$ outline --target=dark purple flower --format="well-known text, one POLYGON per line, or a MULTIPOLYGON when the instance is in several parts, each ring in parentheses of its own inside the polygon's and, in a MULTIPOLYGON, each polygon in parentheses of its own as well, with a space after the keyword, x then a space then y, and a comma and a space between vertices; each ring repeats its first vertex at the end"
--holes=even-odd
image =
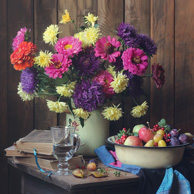
POLYGON ((165 71, 161 65, 153 63, 155 64, 152 65, 152 69, 153 79, 155 83, 157 88, 160 88, 164 85, 165 81, 165 74, 164 76, 165 71))
POLYGON ((75 88, 74 93, 72 97, 75 105, 78 108, 82 108, 87 111, 90 112, 95 110, 104 103, 105 95, 102 91, 102 87, 101 84, 100 84, 95 81, 91 82, 88 80, 86 81, 82 81, 82 82, 77 84, 75 88))
POLYGON ((129 91, 127 92, 134 97, 138 97, 144 93, 143 89, 141 88, 143 84, 143 78, 139 76, 133 74, 128 71, 124 71, 124 74, 129 78, 128 87, 129 91))
POLYGON ((116 58, 116 62, 112 64, 115 68, 116 71, 120 71, 124 69, 123 65, 123 61, 121 57, 122 55, 122 51, 120 56, 116 58))
POLYGON ((96 73, 100 66, 100 59, 96 57, 95 56, 95 52, 93 48, 94 47, 89 47, 79 53, 77 59, 76 58, 73 62, 73 64, 78 71, 80 76, 92 76, 96 73))
POLYGON ((152 56, 152 55, 156 54, 157 50, 157 47, 155 42, 148 36, 143 34, 139 34, 139 36, 141 40, 139 44, 139 47, 144 50, 144 52, 148 55, 152 56))
POLYGON ((35 68, 33 67, 29 68, 26 68, 26 69, 22 71, 20 79, 22 88, 23 91, 27 93, 31 94, 35 93, 38 81, 37 78, 37 72, 35 68))
POLYGON ((138 35, 136 30, 133 26, 129 24, 121 23, 118 28, 117 31, 117 35, 121 37, 124 41, 126 46, 127 45, 129 47, 137 47, 139 44, 141 40, 138 35))

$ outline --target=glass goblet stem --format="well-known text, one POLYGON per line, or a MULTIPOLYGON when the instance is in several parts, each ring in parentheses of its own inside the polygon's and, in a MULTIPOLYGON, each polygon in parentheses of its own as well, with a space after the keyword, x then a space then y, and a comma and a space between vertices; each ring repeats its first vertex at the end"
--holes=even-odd
POLYGON ((68 161, 64 160, 59 160, 58 165, 57 165, 59 173, 65 174, 69 174, 69 168, 68 170, 69 165, 68 161))

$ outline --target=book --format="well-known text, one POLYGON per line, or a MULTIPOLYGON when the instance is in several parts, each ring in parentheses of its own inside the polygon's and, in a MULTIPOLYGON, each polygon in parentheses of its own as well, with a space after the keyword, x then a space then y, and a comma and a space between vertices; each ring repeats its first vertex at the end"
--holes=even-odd
MULTIPOLYGON (((50 159, 38 158, 38 163, 41 168, 47 170, 56 170, 57 168, 58 161, 55 159, 50 159)), ((23 165, 30 166, 38 168, 35 159, 35 157, 15 157, 14 155, 13 160, 14 163, 23 165)), ((84 160, 82 155, 79 155, 75 156, 68 161, 69 163, 69 169, 71 170, 76 169, 79 165, 79 167, 83 167, 85 164, 85 160, 84 160)))
POLYGON ((53 153, 53 148, 51 132, 50 130, 40 130, 34 129, 34 130, 24 137, 19 139, 15 144, 15 148, 20 152, 31 153, 35 152, 32 150, 36 149, 37 153, 37 154, 48 155, 52 155, 53 153))
MULTIPOLYGON (((15 147, 14 145, 9 147, 5 149, 4 148, 5 154, 8 158, 9 157, 13 156, 20 157, 32 157, 35 155, 32 153, 26 153, 22 151, 20 151, 16 149, 16 145, 15 147)), ((40 158, 47 158, 54 159, 54 156, 50 155, 47 155, 37 154, 37 157, 40 158)))

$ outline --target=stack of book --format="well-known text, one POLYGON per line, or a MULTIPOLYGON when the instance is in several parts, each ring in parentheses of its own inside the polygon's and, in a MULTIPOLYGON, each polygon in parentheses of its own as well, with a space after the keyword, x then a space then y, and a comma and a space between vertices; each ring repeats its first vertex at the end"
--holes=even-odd
MULTIPOLYGON (((43 169, 48 170, 53 170, 57 169, 57 166, 58 162, 53 156, 53 146, 52 142, 51 131, 49 130, 37 130, 35 129, 25 137, 21 138, 12 146, 5 149, 6 155, 8 157, 12 157, 14 162, 18 164, 36 167, 38 168, 35 159, 34 153, 34 149, 37 149, 36 150, 38 161, 39 166, 43 169)), ((74 169, 78 167, 78 166, 81 167, 85 165, 85 162, 82 155, 76 155, 71 159, 69 161, 69 167, 70 169, 74 169)))

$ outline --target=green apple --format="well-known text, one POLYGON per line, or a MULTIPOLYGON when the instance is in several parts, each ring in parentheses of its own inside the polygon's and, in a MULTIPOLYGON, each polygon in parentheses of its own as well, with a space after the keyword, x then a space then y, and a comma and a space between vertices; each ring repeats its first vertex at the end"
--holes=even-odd
POLYGON ((138 133, 139 131, 142 127, 147 127, 143 124, 138 124, 137 126, 136 124, 133 128, 132 132, 134 133, 138 133))

